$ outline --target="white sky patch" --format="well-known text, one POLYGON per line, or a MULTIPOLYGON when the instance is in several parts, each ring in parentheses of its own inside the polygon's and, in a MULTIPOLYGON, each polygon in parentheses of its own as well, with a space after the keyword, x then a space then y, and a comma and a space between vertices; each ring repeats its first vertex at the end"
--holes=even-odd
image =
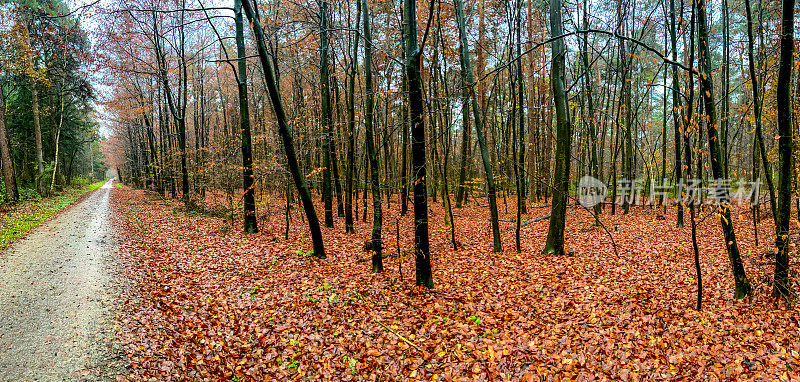
MULTIPOLYGON (((92 49, 95 49, 97 45, 97 39, 96 35, 99 28, 100 18, 98 14, 109 2, 105 0, 66 0, 68 6, 71 12, 73 12, 72 17, 78 20, 83 30, 87 33, 92 49)), ((111 135, 111 131, 108 126, 109 122, 104 105, 100 102, 109 91, 110 89, 102 83, 98 77, 98 73, 90 71, 88 79, 95 91, 96 101, 92 101, 92 105, 95 111, 95 121, 99 126, 99 134, 103 137, 107 137, 111 135)))

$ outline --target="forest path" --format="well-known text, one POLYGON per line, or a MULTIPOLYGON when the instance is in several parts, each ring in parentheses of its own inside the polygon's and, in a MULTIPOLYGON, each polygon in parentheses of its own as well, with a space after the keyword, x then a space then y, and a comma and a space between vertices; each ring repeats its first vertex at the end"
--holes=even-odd
POLYGON ((18 381, 113 380, 112 371, 105 367, 114 356, 111 347, 113 336, 113 313, 115 274, 114 252, 117 247, 112 237, 110 195, 113 185, 111 180, 84 199, 33 230, 29 234, 0 253, 0 381, 18 381))

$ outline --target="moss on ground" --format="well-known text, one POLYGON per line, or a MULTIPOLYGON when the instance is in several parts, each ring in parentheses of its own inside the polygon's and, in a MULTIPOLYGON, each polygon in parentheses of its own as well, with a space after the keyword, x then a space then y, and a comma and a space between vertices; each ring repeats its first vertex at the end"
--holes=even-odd
POLYGON ((58 195, 42 198, 31 198, 11 206, 9 211, 0 212, 0 249, 3 249, 49 218, 61 210, 77 200, 87 193, 95 190, 103 185, 105 181, 99 182, 65 190, 58 195))

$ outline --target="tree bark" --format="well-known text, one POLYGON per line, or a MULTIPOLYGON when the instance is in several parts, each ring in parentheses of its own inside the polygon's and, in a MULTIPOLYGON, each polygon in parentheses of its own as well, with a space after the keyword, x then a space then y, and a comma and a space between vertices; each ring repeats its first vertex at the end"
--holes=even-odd
MULTIPOLYGON (((686 110, 686 122, 684 130, 684 137, 686 176, 686 182, 692 175, 692 149, 691 144, 692 140, 691 136, 694 126, 693 122, 694 100, 694 78, 691 72, 688 79, 688 96, 686 110)), ((697 288, 696 309, 700 311, 702 304, 702 271, 700 263, 700 258, 699 247, 697 241, 697 228, 695 216, 695 209, 696 201, 692 200, 689 204, 692 244, 697 283, 697 288)), ((689 68, 694 69, 694 51, 695 53, 694 37, 691 38, 689 57, 689 68)), ((695 26, 695 16, 696 14, 693 1, 691 10, 690 23, 690 36, 694 36, 695 26)), ((697 177, 699 178, 701 170, 702 156, 699 156, 697 177)))
POLYGON ((0 93, 0 157, 2 160, 2 167, 5 189, 5 201, 13 203, 19 201, 19 195, 15 176, 14 165, 11 154, 10 141, 6 123, 6 110, 5 95, 0 93))
POLYGON ((791 88, 794 42, 794 14, 795 0, 782 0, 782 20, 780 38, 780 57, 777 90, 778 128, 779 139, 778 146, 780 165, 779 173, 778 212, 776 231, 776 246, 778 250, 775 259, 774 281, 772 293, 773 298, 790 298, 792 294, 789 278, 789 227, 791 208, 792 149, 793 151, 791 88))
POLYGON ((470 155, 471 139, 471 130, 469 113, 470 101, 469 93, 465 84, 462 84, 463 88, 462 95, 462 128, 461 151, 461 159, 459 168, 458 187, 456 199, 456 208, 461 208, 467 197, 466 179, 467 173, 467 162, 470 155))
POLYGON ((475 82, 473 76, 471 64, 468 53, 468 45, 466 37, 466 21, 463 6, 463 0, 455 0, 456 14, 459 29, 460 51, 463 83, 469 90, 471 96, 473 116, 477 138, 481 152, 481 157, 483 164, 486 177, 487 187, 487 195, 489 200, 490 216, 493 238, 493 252, 502 252, 502 247, 499 228, 497 204, 496 199, 496 192, 492 168, 489 158, 484 135, 485 129, 481 117, 481 108, 479 104, 474 90, 475 82))
POLYGON ((374 88, 372 74, 372 37, 370 28, 369 11, 367 0, 362 0, 365 47, 365 59, 364 57, 366 94, 365 105, 365 141, 370 170, 371 170, 371 185, 373 201, 373 224, 371 240, 372 242, 372 272, 383 272, 382 249, 381 235, 382 225, 382 217, 381 196, 378 159, 374 143, 374 111, 375 107, 374 96, 374 88))
MULTIPOLYGON (((584 72, 585 93, 586 93, 588 112, 588 133, 591 141, 590 166, 591 176, 595 178, 599 178, 599 165, 597 155, 597 133, 595 129, 595 114, 592 91, 591 70, 589 63, 588 36, 584 36, 583 40, 582 61, 584 72)), ((584 29, 589 29, 588 12, 588 1, 584 0, 583 19, 584 29)), ((602 203, 598 203, 594 205, 595 225, 599 225, 599 216, 601 212, 602 203)))
POLYGON ((359 41, 361 36, 359 29, 362 10, 361 0, 357 2, 357 9, 355 25, 355 36, 352 43, 352 55, 350 59, 350 71, 348 81, 348 91, 347 98, 348 120, 347 159, 346 189, 345 198, 345 228, 347 233, 351 234, 355 233, 353 222, 353 185, 355 174, 355 141, 356 137, 355 122, 355 102, 354 98, 355 90, 355 83, 357 71, 357 62, 359 41))
POLYGON ((42 134, 40 122, 40 112, 38 92, 35 81, 31 80, 30 84, 31 88, 32 105, 32 109, 34 129, 36 149, 37 178, 36 181, 37 190, 41 195, 44 191, 43 182, 44 170, 43 153, 42 134))
POLYGON ((241 135, 241 144, 243 164, 244 218, 243 227, 245 232, 253 233, 258 232, 257 223, 255 212, 254 182, 251 133, 248 96, 247 91, 247 79, 246 56, 244 38, 243 18, 241 6, 241 0, 234 0, 237 54, 238 62, 238 77, 237 81, 239 98, 240 121, 241 135))
MULTIPOLYGON (((60 94, 59 97, 60 108, 59 115, 59 122, 55 128, 54 153, 54 163, 52 176, 49 189, 52 194, 54 188, 57 175, 58 166, 59 160, 59 154, 60 140, 61 130, 63 123, 64 103, 63 98, 63 94, 60 94)), ((8 140, 8 134, 6 133, 6 138, 4 139, 8 140)))
MULTIPOLYGON (((407 74, 404 70, 401 78, 402 84, 401 88, 403 97, 401 104, 403 108, 402 115, 402 137, 401 148, 402 152, 401 161, 401 202, 401 216, 406 216, 408 209, 408 157, 409 125, 409 110, 408 99, 406 95, 408 92, 408 78, 407 74)), ((406 60, 407 56, 406 51, 404 46, 403 55, 404 55, 403 59, 406 60)))
MULTIPOLYGON (((547 254, 564 255, 564 233, 570 164, 571 129, 567 116, 567 106, 566 93, 564 85, 565 59, 566 51, 563 37, 552 41, 551 82, 556 112, 556 153, 554 173, 552 204, 547 238, 543 253, 547 254)), ((561 36, 563 32, 561 10, 562 4, 561 0, 550 0, 550 24, 552 37, 561 36)))
POLYGON ((319 14, 321 27, 320 38, 320 71, 321 93, 321 110, 323 139, 322 144, 323 166, 322 174, 323 172, 322 196, 324 204, 325 218, 325 227, 334 227, 332 201, 331 155, 332 117, 331 117, 330 94, 330 70, 328 56, 327 10, 327 1, 322 1, 319 14))
MULTIPOLYGON (((753 54, 755 42, 753 35, 753 19, 749 0, 745 0, 745 4, 747 21, 748 45, 748 51, 749 71, 753 96, 753 103, 755 126, 755 138, 757 145, 757 152, 764 170, 764 177, 767 184, 770 197, 770 205, 776 229, 779 225, 774 183, 773 182, 771 166, 768 160, 763 136, 762 121, 762 103, 758 77, 756 73, 756 62, 753 54)), ((758 198, 754 201, 758 204, 758 198)))
POLYGON ((256 9, 249 0, 242 0, 243 8, 253 30, 259 57, 262 67, 266 85, 274 110, 279 133, 287 159, 287 164, 303 205, 312 238, 314 255, 319 258, 326 258, 324 244, 317 216, 304 178, 300 172, 292 137, 287 121, 280 94, 278 90, 269 59, 269 55, 266 49, 263 30, 256 9))
MULTIPOLYGON (((622 62, 622 103, 625 113, 625 150, 623 170, 624 175, 630 183, 628 193, 624 197, 622 202, 623 214, 628 214, 630 206, 630 202, 635 199, 635 173, 633 161, 634 156, 633 149, 633 136, 632 132, 633 128, 632 105, 630 73, 631 61, 624 39, 620 36, 619 40, 620 48, 620 59, 622 62)), ((622 8, 621 1, 619 1, 620 10, 619 13, 620 17, 625 17, 622 8)), ((623 26, 623 30, 622 34, 625 35, 625 21, 620 22, 623 26)))
POLYGON ((518 94, 517 109, 518 113, 519 155, 517 165, 519 169, 519 173, 516 177, 518 185, 517 196, 518 212, 521 215, 527 213, 526 198, 527 186, 525 180, 525 159, 527 148, 525 137, 526 128, 525 99, 525 87, 522 69, 522 42, 521 37, 523 0, 517 0, 516 31, 516 51, 518 59, 516 61, 516 74, 518 82, 518 94))
POLYGON ((423 100, 421 70, 421 60, 422 50, 417 43, 416 0, 404 0, 405 7, 405 27, 406 65, 405 70, 407 74, 408 86, 409 117, 411 133, 412 166, 414 184, 415 250, 416 285, 420 285, 433 289, 433 282, 429 244, 428 211, 426 177, 426 156, 423 100))
POLYGON ((728 179, 729 173, 729 154, 728 141, 730 109, 730 29, 728 0, 722 0, 722 26, 723 42, 722 46, 723 52, 722 83, 723 92, 722 99, 722 109, 723 115, 722 120, 721 143, 721 148, 723 171, 724 178, 728 179))
MULTIPOLYGON (((681 143, 680 120, 678 110, 679 99, 678 95, 679 89, 679 84, 677 66, 672 64, 672 112, 674 128, 675 160, 675 166, 676 182, 682 179, 682 170, 683 164, 681 161, 681 143)), ((670 34, 672 54, 672 60, 677 63, 677 45, 676 22, 675 0, 670 0, 670 34)), ((683 227, 683 206, 680 195, 676 195, 679 202, 677 204, 677 210, 676 227, 683 227)))
POLYGON ((712 174, 718 187, 722 187, 720 192, 723 199, 720 203, 718 209, 720 223, 723 233, 729 258, 732 267, 736 287, 734 297, 740 299, 751 294, 751 287, 746 275, 742 260, 739 251, 730 212, 730 206, 728 202, 728 189, 718 182, 723 181, 724 173, 720 155, 720 143, 718 137, 718 129, 713 89, 712 67, 709 48, 706 6, 705 0, 697 0, 699 58, 701 71, 700 80, 704 109, 706 116, 707 134, 712 174))

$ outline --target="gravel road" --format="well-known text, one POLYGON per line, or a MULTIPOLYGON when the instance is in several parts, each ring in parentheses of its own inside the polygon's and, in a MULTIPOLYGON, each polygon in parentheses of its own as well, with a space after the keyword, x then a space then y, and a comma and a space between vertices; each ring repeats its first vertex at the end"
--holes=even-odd
POLYGON ((101 381, 114 379, 115 369, 108 365, 121 363, 113 350, 113 310, 115 291, 115 242, 112 236, 109 196, 112 191, 112 180, 84 199, 33 230, 29 234, 0 253, 0 381, 101 381))

